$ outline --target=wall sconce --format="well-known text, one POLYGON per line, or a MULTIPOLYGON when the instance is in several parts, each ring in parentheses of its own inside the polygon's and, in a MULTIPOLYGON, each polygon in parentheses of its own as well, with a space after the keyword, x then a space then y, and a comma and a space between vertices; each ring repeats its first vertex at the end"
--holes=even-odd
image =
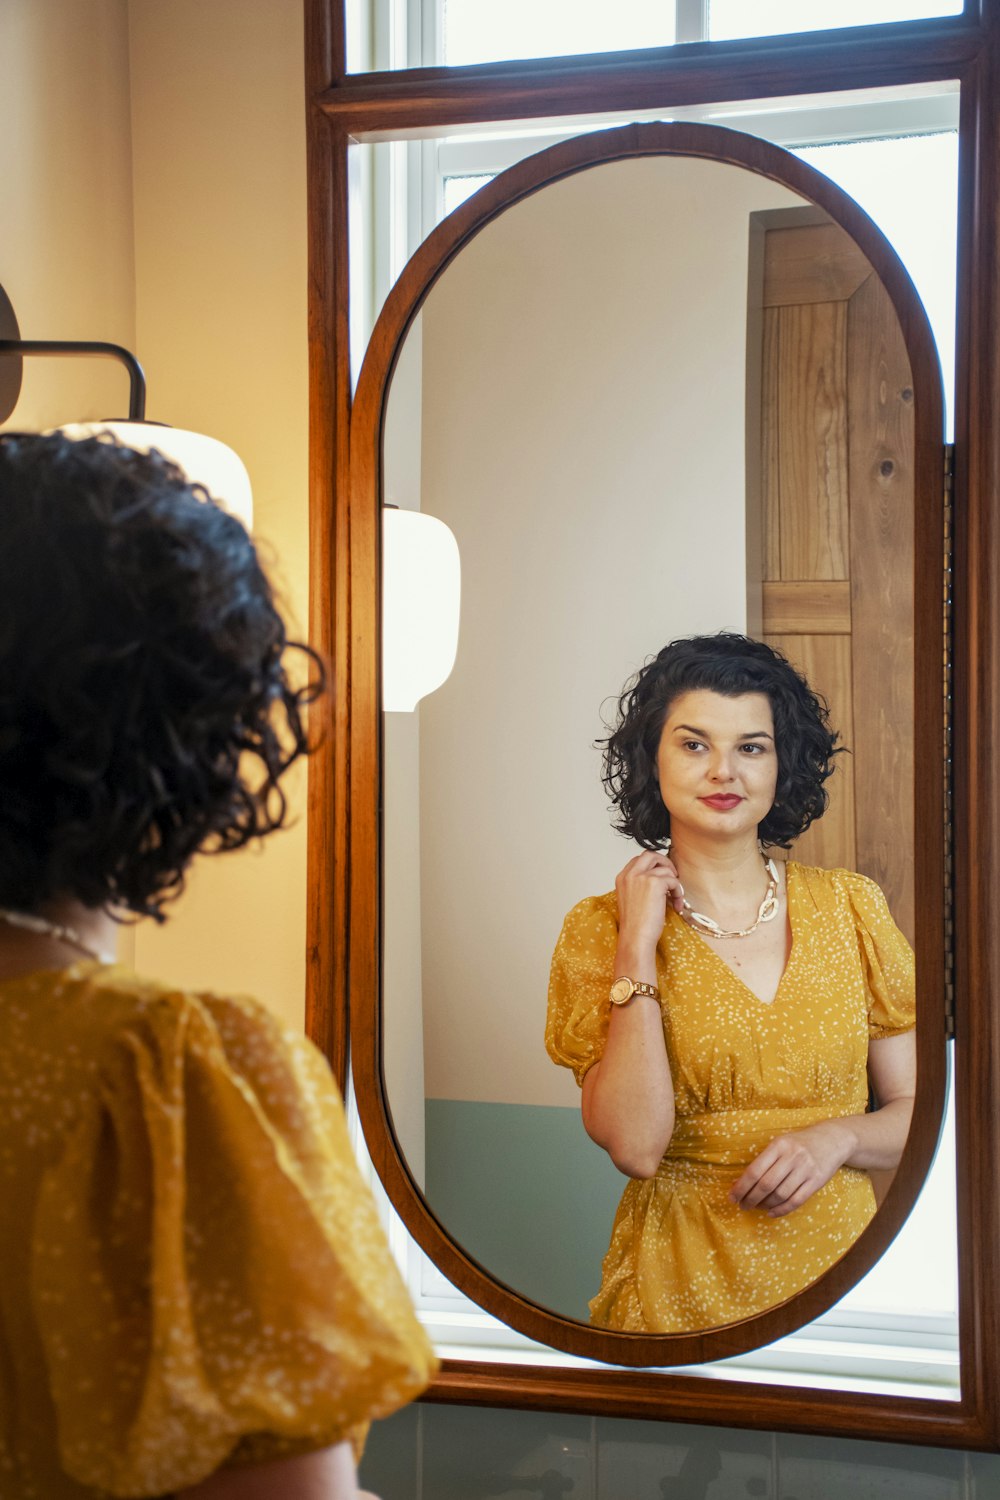
POLYGON ((14 311, 5 291, 0 286, 0 423, 11 417, 20 394, 23 356, 92 356, 113 358, 125 365, 130 379, 129 419, 66 424, 58 428, 71 439, 81 439, 108 433, 123 445, 146 453, 154 448, 179 466, 189 481, 204 486, 208 493, 250 530, 252 522, 252 494, 248 472, 236 453, 223 442, 206 435, 145 420, 146 385, 142 369, 135 357, 121 345, 95 341, 22 340, 14 311))
POLYGON ((383 650, 382 655, 383 708, 387 711, 412 712, 420 699, 439 687, 448 677, 456 660, 460 611, 460 562, 457 541, 447 524, 423 512, 402 509, 387 503, 383 508, 382 599, 383 650))

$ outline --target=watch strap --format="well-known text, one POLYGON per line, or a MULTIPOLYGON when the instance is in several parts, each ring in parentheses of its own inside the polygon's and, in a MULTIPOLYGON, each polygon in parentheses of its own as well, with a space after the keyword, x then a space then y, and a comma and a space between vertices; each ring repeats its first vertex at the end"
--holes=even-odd
POLYGON ((645 982, 635 981, 626 976, 619 976, 612 986, 610 998, 612 1004, 619 1006, 626 1004, 636 994, 644 996, 660 1001, 661 997, 657 987, 645 982))

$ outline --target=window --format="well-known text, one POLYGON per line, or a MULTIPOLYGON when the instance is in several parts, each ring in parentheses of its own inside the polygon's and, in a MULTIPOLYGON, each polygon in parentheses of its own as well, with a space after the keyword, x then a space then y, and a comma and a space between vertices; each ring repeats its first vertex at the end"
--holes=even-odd
POLYGON ((604 0, 507 0, 502 6, 478 0, 396 0, 395 4, 355 0, 349 7, 349 67, 352 72, 438 65, 460 66, 502 61, 664 47, 676 44, 805 32, 960 14, 963 0, 751 0, 625 0, 611 6, 604 0))

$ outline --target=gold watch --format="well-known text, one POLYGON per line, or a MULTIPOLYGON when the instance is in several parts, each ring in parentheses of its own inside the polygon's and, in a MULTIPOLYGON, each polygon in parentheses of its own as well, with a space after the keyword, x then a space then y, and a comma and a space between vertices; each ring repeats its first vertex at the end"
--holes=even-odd
POLYGON ((659 1001, 661 997, 657 987, 643 982, 638 982, 626 977, 619 977, 614 981, 610 991, 610 1001, 613 1006, 622 1006, 628 1003, 635 994, 642 995, 659 1001))

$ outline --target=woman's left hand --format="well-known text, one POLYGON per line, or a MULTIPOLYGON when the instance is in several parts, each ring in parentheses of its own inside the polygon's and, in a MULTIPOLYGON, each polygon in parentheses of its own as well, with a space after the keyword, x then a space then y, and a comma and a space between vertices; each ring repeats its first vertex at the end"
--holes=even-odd
POLYGON ((748 1166, 730 1190, 729 1199, 742 1209, 760 1208, 776 1219, 800 1207, 843 1166, 856 1146, 856 1135, 845 1120, 828 1120, 775 1138, 748 1166))

